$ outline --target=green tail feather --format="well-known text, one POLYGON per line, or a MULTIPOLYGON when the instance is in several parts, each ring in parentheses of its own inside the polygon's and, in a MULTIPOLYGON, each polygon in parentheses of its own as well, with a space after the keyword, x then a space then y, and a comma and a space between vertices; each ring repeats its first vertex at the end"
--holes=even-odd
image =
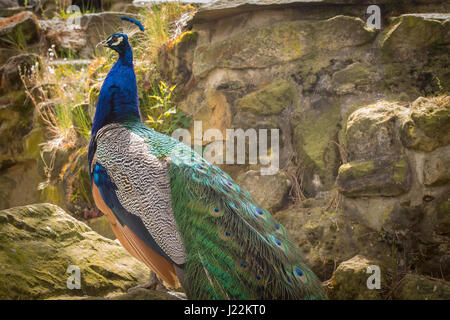
POLYGON ((170 158, 171 164, 169 169, 172 201, 172 207, 185 248, 187 259, 185 266, 185 286, 189 298, 195 299, 324 299, 320 282, 314 274, 303 262, 299 249, 290 240, 284 228, 268 212, 257 205, 246 190, 241 189, 228 175, 215 166, 208 163, 188 147, 169 137, 141 127, 135 124, 130 128, 147 139, 150 151, 155 155, 170 158))

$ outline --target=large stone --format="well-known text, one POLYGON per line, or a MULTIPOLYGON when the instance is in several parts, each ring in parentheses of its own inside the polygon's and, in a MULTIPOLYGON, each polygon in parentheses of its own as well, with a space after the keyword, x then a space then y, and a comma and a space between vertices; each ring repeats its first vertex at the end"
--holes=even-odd
MULTIPOLYGON (((401 232, 405 234, 412 230, 417 224, 422 216, 422 206, 412 206, 406 199, 402 202, 401 198, 381 196, 374 196, 370 197, 344 197, 342 205, 346 213, 360 223, 370 228, 379 232, 391 232, 389 233, 401 232)), ((417 200, 421 202, 422 198, 417 200)))
POLYGON ((121 292, 148 279, 148 270, 146 266, 133 258, 116 242, 105 238, 92 231, 89 227, 73 218, 58 207, 48 204, 37 204, 0 211, 0 299, 43 299, 65 295, 70 296, 80 296, 84 295, 97 296, 121 292), (81 288, 72 290, 67 287, 68 280, 73 273, 67 272, 69 266, 75 266, 80 269, 81 281, 81 288))
POLYGON ((395 299, 404 300, 450 300, 450 283, 439 279, 432 278, 414 274, 406 274, 396 288, 393 294, 395 299))
POLYGON ((357 110, 350 115, 348 119, 345 134, 346 149, 350 161, 359 160, 370 161, 374 159, 389 156, 397 157, 402 149, 402 143, 400 137, 400 128, 407 119, 409 110, 397 103, 393 103, 385 101, 381 101, 375 104, 363 107, 357 110))
POLYGON ((31 130, 28 134, 23 137, 23 151, 24 149, 23 155, 25 159, 38 159, 40 155, 41 148, 40 144, 44 143, 45 139, 44 138, 44 133, 42 128, 40 127, 35 127, 35 128, 31 130))
POLYGON ((0 18, 0 43, 4 46, 15 46, 23 49, 28 45, 34 43, 38 41, 40 32, 38 20, 36 16, 32 12, 28 11, 24 11, 7 18, 0 18))
POLYGON ((271 212, 275 212, 281 208, 286 203, 290 189, 291 183, 287 176, 282 172, 272 175, 262 175, 259 171, 251 170, 238 177, 237 182, 241 187, 249 191, 255 201, 262 207, 271 212))
POLYGON ((416 100, 411 104, 410 111, 410 119, 403 126, 402 135, 402 139, 406 147, 422 151, 429 152, 439 147, 450 144, 450 96, 446 95, 442 96, 429 98, 421 97, 416 100))
POLYGON ((357 255, 351 259, 341 263, 334 272, 329 284, 327 292, 329 299, 346 300, 378 300, 382 299, 381 288, 386 289, 386 274, 380 270, 382 270, 379 262, 370 260, 361 255, 357 255), (373 266, 378 267, 380 272, 380 289, 375 288, 369 289, 367 283, 372 284, 372 281, 368 281, 368 279, 374 272, 373 266))
POLYGON ((369 30, 361 19, 344 16, 338 16, 322 21, 297 21, 277 23, 268 26, 243 30, 242 33, 231 36, 224 40, 197 46, 194 57, 193 66, 194 76, 200 78, 205 76, 212 70, 216 68, 242 69, 253 68, 265 68, 303 58, 313 58, 326 52, 354 46, 361 46, 371 41, 377 33, 373 30, 369 30), (353 37, 347 37, 350 32, 353 37))
POLYGON ((337 186, 339 191, 343 194, 349 197, 374 196, 398 196, 408 191, 410 186, 410 171, 408 161, 404 158, 397 159, 393 158, 383 159, 378 159, 367 161, 355 161, 344 164, 339 168, 339 173, 337 179, 337 186))
POLYGON ((392 21, 389 27, 383 33, 381 41, 381 51, 386 57, 395 61, 406 61, 410 59, 418 59, 417 54, 422 57, 427 51, 440 44, 445 44, 445 34, 446 30, 443 22, 433 18, 432 16, 428 17, 425 15, 402 15, 392 21))
POLYGON ((356 90, 366 91, 374 86, 377 76, 371 66, 368 66, 358 62, 356 62, 333 74, 332 79, 332 86, 334 90, 338 95, 342 95, 352 93, 356 90))
POLYGON ((380 54, 383 71, 383 80, 388 91, 408 93, 413 98, 422 95, 435 94, 439 92, 447 92, 450 88, 450 75, 447 71, 448 60, 445 53, 448 49, 450 30, 449 15, 442 15, 410 14, 395 18, 383 32, 380 38, 380 54))
MULTIPOLYGON (((417 6, 425 3, 428 7, 432 4, 436 4, 438 9, 444 4, 446 0, 416 0, 413 4, 405 0, 401 1, 397 0, 379 0, 375 2, 371 0, 217 0, 215 1, 208 1, 202 5, 194 17, 194 23, 199 23, 213 21, 226 17, 253 13, 259 10, 269 11, 270 10, 283 9, 287 10, 292 9, 299 9, 300 14, 305 12, 306 16, 312 12, 322 14, 328 13, 331 14, 354 8, 354 14, 363 16, 368 6, 375 3, 379 5, 387 4, 389 9, 396 9, 397 5, 402 11, 417 12, 417 6), (403 6, 406 2, 407 6, 403 6)), ((430 10, 425 11, 430 13, 430 10)), ((391 13, 389 11, 385 14, 391 13)))
POLYGON ((50 45, 54 45, 58 52, 67 51, 73 54, 79 51, 86 46, 87 40, 85 31, 80 27, 79 27, 70 20, 61 20, 53 19, 51 20, 46 20, 40 21, 40 25, 50 45))

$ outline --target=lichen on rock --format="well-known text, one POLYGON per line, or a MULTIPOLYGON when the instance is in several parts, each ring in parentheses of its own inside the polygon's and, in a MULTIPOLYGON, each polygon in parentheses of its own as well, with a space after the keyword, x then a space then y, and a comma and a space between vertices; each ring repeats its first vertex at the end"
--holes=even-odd
POLYGON ((0 211, 0 299, 45 299, 64 295, 71 296, 81 296, 85 295, 96 296, 122 292, 148 278, 148 270, 145 265, 131 257, 117 242, 105 238, 92 231, 89 227, 73 218, 55 205, 47 204, 37 204, 0 211), (75 266, 79 268, 81 276, 81 289, 68 289, 67 282, 72 273, 67 273, 68 266, 75 266))

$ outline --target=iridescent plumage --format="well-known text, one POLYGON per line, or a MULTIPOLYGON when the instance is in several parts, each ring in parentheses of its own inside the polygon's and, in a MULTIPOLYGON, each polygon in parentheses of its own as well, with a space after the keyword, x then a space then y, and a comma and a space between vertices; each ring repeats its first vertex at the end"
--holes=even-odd
POLYGON ((176 285, 175 272, 190 299, 323 299, 320 282, 303 261, 299 250, 290 240, 284 227, 275 220, 268 211, 257 205, 248 192, 240 187, 218 167, 210 164, 190 148, 172 138, 148 128, 140 121, 135 78, 133 69, 131 48, 125 35, 118 34, 124 38, 120 42, 115 36, 109 40, 111 44, 117 43, 122 47, 113 47, 119 54, 119 60, 109 73, 102 87, 95 117, 89 151, 89 163, 94 196, 98 205, 118 227, 119 238, 134 255, 140 258, 169 284, 176 285))

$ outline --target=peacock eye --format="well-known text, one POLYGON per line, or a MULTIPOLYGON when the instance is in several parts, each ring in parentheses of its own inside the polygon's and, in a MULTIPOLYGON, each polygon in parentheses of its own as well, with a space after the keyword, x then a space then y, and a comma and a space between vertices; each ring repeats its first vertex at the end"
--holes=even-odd
POLYGON ((124 37, 118 36, 113 36, 111 40, 112 41, 111 45, 113 46, 117 46, 118 45, 122 42, 123 38, 124 37))

